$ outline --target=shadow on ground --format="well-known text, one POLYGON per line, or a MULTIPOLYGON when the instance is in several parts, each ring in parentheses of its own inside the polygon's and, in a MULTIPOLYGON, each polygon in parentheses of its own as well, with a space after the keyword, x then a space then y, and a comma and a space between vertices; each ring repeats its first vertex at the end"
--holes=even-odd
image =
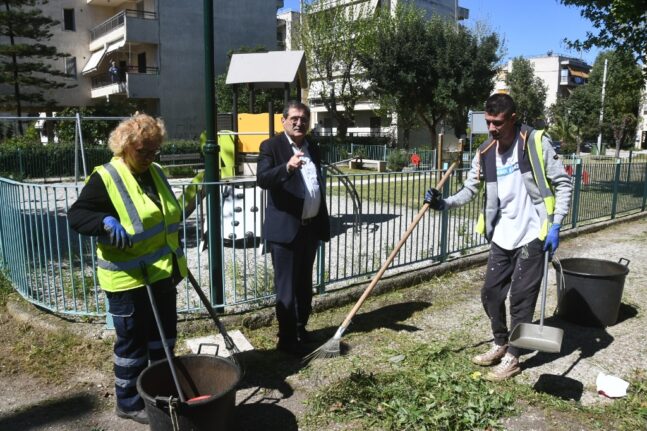
POLYGON ((64 398, 42 402, 38 404, 20 409, 20 411, 0 417, 0 430, 20 430, 24 431, 32 429, 39 429, 44 426, 70 422, 87 414, 94 410, 97 406, 96 401, 91 395, 82 393, 76 393, 64 398))

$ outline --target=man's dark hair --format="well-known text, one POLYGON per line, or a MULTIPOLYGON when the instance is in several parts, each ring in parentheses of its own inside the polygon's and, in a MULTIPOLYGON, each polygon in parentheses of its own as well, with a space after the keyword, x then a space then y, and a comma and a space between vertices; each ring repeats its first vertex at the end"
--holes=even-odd
POLYGON ((512 97, 507 94, 503 93, 497 93, 492 95, 486 100, 485 107, 485 113, 492 115, 498 115, 504 113, 507 119, 511 114, 516 112, 516 106, 514 101, 512 97))
POLYGON ((305 104, 301 102, 292 100, 287 103, 284 108, 283 113, 283 118, 288 118, 288 113, 290 109, 294 109, 301 110, 305 111, 305 112, 309 120, 311 115, 310 110, 310 108, 305 104))

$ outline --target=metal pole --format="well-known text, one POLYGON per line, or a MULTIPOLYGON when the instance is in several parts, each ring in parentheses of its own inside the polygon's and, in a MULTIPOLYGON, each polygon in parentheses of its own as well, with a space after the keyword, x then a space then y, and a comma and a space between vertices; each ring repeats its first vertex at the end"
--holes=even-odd
MULTIPOLYGON (((213 0, 203 0, 204 14, 205 98, 206 141, 204 149, 205 157, 205 182, 210 183, 218 182, 220 178, 219 155, 220 149, 215 139, 216 133, 215 77, 214 68, 214 26, 213 0)), ((212 298, 216 304, 224 304, 224 292, 222 274, 223 274, 221 238, 221 218, 220 189, 218 185, 211 184, 206 186, 207 194, 208 240, 210 281, 212 298)), ((222 307, 218 307, 221 312, 222 307)))
POLYGON ((608 59, 605 59, 603 77, 603 81, 601 93, 601 105, 600 110, 599 125, 600 129, 597 141, 598 156, 601 155, 602 137, 602 128, 604 112, 604 106, 605 92, 607 76, 608 59))

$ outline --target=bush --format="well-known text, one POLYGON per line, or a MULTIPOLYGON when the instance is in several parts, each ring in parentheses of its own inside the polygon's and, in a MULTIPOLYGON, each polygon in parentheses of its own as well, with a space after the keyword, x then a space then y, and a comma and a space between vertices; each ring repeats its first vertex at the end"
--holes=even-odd
POLYGON ((396 151, 391 151, 387 159, 387 169, 393 171, 400 171, 408 165, 409 158, 406 150, 398 150, 396 151))

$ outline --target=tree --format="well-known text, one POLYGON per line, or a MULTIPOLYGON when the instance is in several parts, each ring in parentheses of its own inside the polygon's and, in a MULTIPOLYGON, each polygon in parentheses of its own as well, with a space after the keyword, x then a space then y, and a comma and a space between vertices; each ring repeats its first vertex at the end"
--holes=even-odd
POLYGON ((407 4, 398 4, 394 14, 384 12, 378 15, 371 34, 367 38, 366 50, 360 53, 360 61, 375 94, 390 98, 399 117, 413 113, 428 129, 432 147, 436 147, 437 141, 436 133, 443 122, 450 122, 459 133, 465 130, 468 110, 472 107, 481 105, 492 90, 500 44, 497 34, 476 35, 465 28, 436 16, 428 18, 423 10, 407 4))
POLYGON ((637 123, 637 116, 640 103, 640 96, 644 83, 641 69, 635 64, 634 59, 626 50, 618 50, 614 51, 607 51, 599 54, 594 63, 589 79, 588 88, 598 99, 596 113, 600 108, 600 96, 603 82, 604 60, 608 59, 608 65, 604 107, 604 122, 602 126, 602 135, 610 136, 614 140, 616 149, 616 157, 618 157, 621 147, 632 141, 637 123))
MULTIPOLYGON (((274 110, 282 110, 284 103, 284 90, 275 88, 273 89, 264 89, 263 91, 254 93, 254 100, 253 109, 254 113, 266 112, 270 101, 272 102, 274 110)), ((221 74, 216 77, 216 100, 219 113, 233 111, 233 85, 226 85, 226 74, 221 74)), ((237 98, 237 103, 238 113, 250 113, 250 106, 251 91, 248 86, 239 86, 237 98)))
POLYGON ((584 40, 565 41, 569 47, 579 50, 587 50, 594 46, 609 48, 630 52, 635 59, 640 61, 643 65, 647 65, 647 26, 645 22, 647 18, 647 2, 643 0, 560 0, 563 5, 581 7, 580 15, 590 21, 598 31, 596 35, 588 31, 584 40))
POLYGON ((518 56, 512 60, 510 73, 506 76, 506 83, 510 90, 510 95, 515 101, 517 108, 517 116, 520 121, 526 124, 533 125, 538 125, 539 121, 544 120, 544 108, 547 90, 546 86, 541 79, 535 76, 533 67, 530 61, 518 56))
POLYGON ((599 103, 599 94, 597 99, 591 90, 585 84, 574 89, 572 93, 567 97, 558 97, 556 103, 550 107, 550 116, 551 122, 549 130, 551 137, 562 141, 564 145, 562 147, 563 152, 573 152, 580 154, 582 143, 587 139, 594 139, 597 133, 598 127, 599 103))
POLYGON ((326 0, 315 0, 306 6, 298 36, 300 42, 306 54, 308 68, 316 97, 319 98, 331 116, 337 123, 337 135, 342 138, 346 136, 348 127, 354 123, 354 110, 357 103, 367 92, 358 69, 358 54, 363 48, 363 38, 371 20, 365 3, 345 5, 332 5, 326 0))
POLYGON ((0 12, 0 36, 10 42, 0 45, 0 82, 4 83, 0 92, 0 109, 8 111, 15 111, 17 116, 21 117, 24 104, 33 105, 42 108, 55 102, 46 98, 47 91, 58 88, 65 87, 65 83, 55 78, 66 77, 65 73, 55 69, 51 61, 66 56, 55 48, 46 44, 52 37, 51 28, 59 23, 44 15, 36 6, 44 2, 36 0, 3 0, 0 12))

